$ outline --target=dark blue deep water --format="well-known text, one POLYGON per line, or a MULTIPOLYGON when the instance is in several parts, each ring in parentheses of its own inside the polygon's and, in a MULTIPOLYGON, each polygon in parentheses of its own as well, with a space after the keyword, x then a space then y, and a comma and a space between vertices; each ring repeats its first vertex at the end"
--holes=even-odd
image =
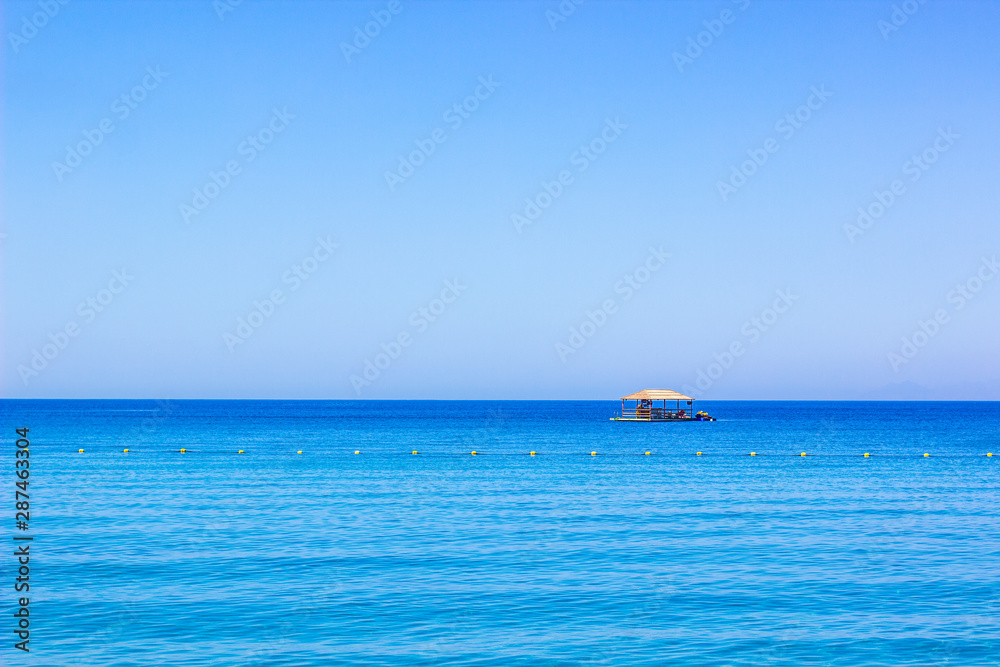
MULTIPOLYGON (((697 402, 719 422, 641 424, 608 422, 619 402, 3 401, 4 496, 14 498, 14 428, 27 425, 31 438, 31 654, 13 650, 14 557, 0 557, 3 615, 0 663, 42 665, 335 665, 343 664, 580 665, 852 665, 1000 665, 1000 403, 697 402)), ((7 545, 16 533, 11 502, 3 533, 7 545)))

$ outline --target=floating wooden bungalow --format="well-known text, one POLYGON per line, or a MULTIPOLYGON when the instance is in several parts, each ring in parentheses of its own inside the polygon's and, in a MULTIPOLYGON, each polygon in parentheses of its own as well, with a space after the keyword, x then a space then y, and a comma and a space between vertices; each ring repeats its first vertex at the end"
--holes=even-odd
POLYGON ((694 413, 693 406, 694 398, 671 390, 653 389, 645 389, 621 398, 622 408, 620 416, 612 417, 613 421, 716 421, 703 412, 694 413), (634 408, 630 405, 626 407, 626 401, 635 401, 634 408), (676 402, 674 407, 668 407, 668 401, 676 402), (662 402, 662 406, 657 406, 655 402, 662 402), (682 408, 682 401, 686 407, 682 408))

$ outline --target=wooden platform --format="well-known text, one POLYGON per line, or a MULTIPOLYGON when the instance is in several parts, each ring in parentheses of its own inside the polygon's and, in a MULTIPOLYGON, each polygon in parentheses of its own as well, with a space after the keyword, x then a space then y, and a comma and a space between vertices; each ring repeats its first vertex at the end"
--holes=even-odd
POLYGON ((621 411, 618 416, 609 419, 613 421, 651 422, 658 421, 716 421, 702 411, 694 413, 694 398, 671 390, 653 389, 646 389, 623 397, 621 411), (626 407, 626 401, 635 401, 634 407, 626 407), (668 408, 668 401, 675 403, 674 408, 668 408), (663 401, 659 407, 655 406, 655 401, 663 401), (686 406, 682 408, 682 401, 686 406))
POLYGON ((609 420, 614 421, 647 422, 658 422, 695 421, 715 421, 715 418, 679 417, 613 417, 609 420))

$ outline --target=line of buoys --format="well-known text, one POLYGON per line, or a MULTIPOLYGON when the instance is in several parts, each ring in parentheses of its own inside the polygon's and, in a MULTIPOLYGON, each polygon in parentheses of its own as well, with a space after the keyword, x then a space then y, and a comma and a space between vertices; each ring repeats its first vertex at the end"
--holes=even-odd
MULTIPOLYGON (((871 457, 870 452, 864 452, 861 456, 865 458, 871 457)), ((652 451, 645 451, 641 454, 648 456, 652 455, 652 451)), ((808 456, 807 452, 800 452, 798 456, 803 457, 808 456)), ((924 452, 921 457, 930 458, 930 453, 924 452)), ((473 449, 470 453, 474 456, 481 453, 473 449)), ((993 452, 986 452, 985 457, 993 457, 993 452)), ((183 453, 187 452, 187 448, 182 448, 176 451, 183 453)), ((527 453, 531 456, 537 455, 537 451, 531 451, 527 453)), ((598 452, 592 450, 589 454, 592 456, 597 456, 598 452)), ((752 451, 748 456, 758 456, 758 452, 752 451)), ((705 454, 698 450, 694 455, 701 456, 705 454)), ((130 449, 126 448, 121 451, 124 453, 130 453, 130 449)), ((353 450, 355 455, 361 454, 361 450, 353 450)), ((413 450, 410 454, 415 455, 419 454, 419 451, 413 450)), ((80 448, 77 453, 85 453, 85 449, 80 448)), ((295 454, 304 454, 303 450, 297 450, 295 454)), ((245 454, 244 450, 238 450, 237 454, 245 454)), ((837 456, 835 453, 833 456, 837 456)))

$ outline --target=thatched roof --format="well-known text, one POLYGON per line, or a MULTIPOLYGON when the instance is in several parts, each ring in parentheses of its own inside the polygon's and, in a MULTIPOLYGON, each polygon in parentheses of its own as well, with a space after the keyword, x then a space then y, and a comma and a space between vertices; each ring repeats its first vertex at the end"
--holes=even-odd
POLYGON ((679 400, 688 401, 695 400, 694 398, 679 393, 672 390, 652 389, 645 389, 623 397, 623 400, 641 400, 646 399, 675 401, 679 400))

